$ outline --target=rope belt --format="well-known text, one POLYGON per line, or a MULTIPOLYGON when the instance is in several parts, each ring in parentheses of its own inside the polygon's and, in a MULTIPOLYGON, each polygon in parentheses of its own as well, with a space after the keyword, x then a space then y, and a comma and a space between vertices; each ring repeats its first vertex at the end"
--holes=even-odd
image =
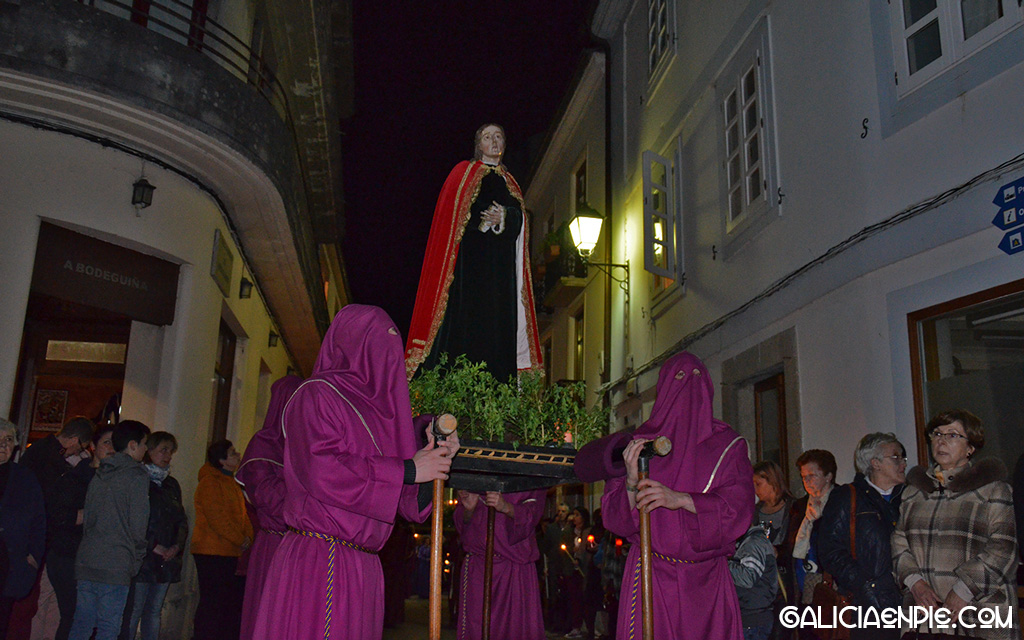
POLYGON ((280 531, 266 528, 262 528, 258 531, 265 533, 281 537, 285 537, 286 531, 280 531))
POLYGON ((326 602, 324 629, 324 639, 329 640, 332 615, 332 606, 334 579, 334 561, 337 544, 368 554, 376 556, 377 552, 367 548, 339 538, 325 534, 297 529, 289 526, 289 531, 300 535, 326 541, 329 543, 328 556, 326 602))
MULTIPOLYGON (((635 636, 635 629, 637 602, 637 596, 639 591, 639 587, 641 570, 641 559, 638 555, 631 592, 629 631, 629 640, 634 640, 635 636)), ((659 559, 675 564, 696 564, 696 561, 679 559, 667 556, 659 553, 652 550, 652 556, 659 559)))

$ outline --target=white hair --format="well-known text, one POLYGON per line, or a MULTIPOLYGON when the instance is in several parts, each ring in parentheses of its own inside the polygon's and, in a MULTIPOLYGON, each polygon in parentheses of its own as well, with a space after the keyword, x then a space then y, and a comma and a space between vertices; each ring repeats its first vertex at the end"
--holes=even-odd
POLYGON ((893 433, 874 432, 864 436, 860 441, 855 451, 855 464, 857 471, 870 478, 872 470, 871 465, 872 460, 881 458, 880 450, 883 445, 894 443, 899 445, 905 450, 902 444, 893 433))
POLYGON ((0 433, 9 433, 17 440, 19 435, 17 426, 6 419, 0 418, 0 433))

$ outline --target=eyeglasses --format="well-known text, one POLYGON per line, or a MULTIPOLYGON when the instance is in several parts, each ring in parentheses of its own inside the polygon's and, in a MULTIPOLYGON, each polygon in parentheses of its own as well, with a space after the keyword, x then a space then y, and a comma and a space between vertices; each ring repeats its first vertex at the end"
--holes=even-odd
POLYGON ((890 455, 888 456, 883 456, 880 458, 884 460, 889 459, 894 460, 898 465, 900 462, 907 463, 907 457, 899 455, 890 455))
POLYGON ((937 430, 931 433, 929 437, 931 441, 940 441, 944 440, 952 442, 955 442, 962 439, 966 440, 968 436, 954 432, 950 432, 944 433, 937 430))

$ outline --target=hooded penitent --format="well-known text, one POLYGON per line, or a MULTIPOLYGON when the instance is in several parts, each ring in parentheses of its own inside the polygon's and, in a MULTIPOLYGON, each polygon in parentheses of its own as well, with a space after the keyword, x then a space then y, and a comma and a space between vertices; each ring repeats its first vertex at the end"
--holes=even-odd
POLYGON ((246 497, 253 510, 258 528, 251 550, 247 569, 245 593, 242 612, 241 638, 251 637, 260 597, 272 558, 284 535, 286 528, 283 515, 285 488, 283 472, 284 450, 284 438, 281 426, 282 414, 287 401, 303 381, 298 376, 286 376, 272 384, 268 408, 263 427, 250 441, 234 479, 242 486, 246 497))
MULTIPOLYGON (((697 512, 659 508, 650 513, 653 555, 654 637, 661 639, 738 639, 743 636, 736 592, 727 567, 727 558, 735 551, 735 541, 745 533, 751 520, 754 508, 752 473, 745 443, 730 427, 712 416, 713 383, 706 368, 696 356, 683 352, 669 359, 661 369, 657 386, 657 398, 649 419, 636 430, 635 438, 670 437, 673 445, 671 453, 650 461, 650 478, 677 492, 689 493, 697 512)), ((629 506, 624 477, 608 480, 602 502, 605 527, 633 541, 620 594, 618 638, 641 638, 639 576, 639 512, 629 506)))
POLYGON ((264 586, 253 636, 255 640, 343 638, 356 640, 380 637, 383 621, 383 580, 377 553, 389 536, 397 514, 419 523, 429 515, 430 507, 420 510, 416 501, 417 485, 403 485, 405 459, 412 458, 416 450, 401 339, 389 316, 376 306, 348 305, 338 313, 326 335, 312 374, 292 395, 283 412, 285 497, 283 518, 290 529, 273 558, 269 573, 276 577, 264 586))

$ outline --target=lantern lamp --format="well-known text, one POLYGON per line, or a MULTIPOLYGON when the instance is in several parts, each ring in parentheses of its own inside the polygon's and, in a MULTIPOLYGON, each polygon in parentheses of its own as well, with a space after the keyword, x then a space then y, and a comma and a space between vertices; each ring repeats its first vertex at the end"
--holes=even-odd
POLYGON ((140 210, 147 207, 152 204, 153 194, 156 188, 146 180, 144 176, 138 179, 133 185, 132 198, 131 203, 136 209, 137 215, 140 215, 140 210))

